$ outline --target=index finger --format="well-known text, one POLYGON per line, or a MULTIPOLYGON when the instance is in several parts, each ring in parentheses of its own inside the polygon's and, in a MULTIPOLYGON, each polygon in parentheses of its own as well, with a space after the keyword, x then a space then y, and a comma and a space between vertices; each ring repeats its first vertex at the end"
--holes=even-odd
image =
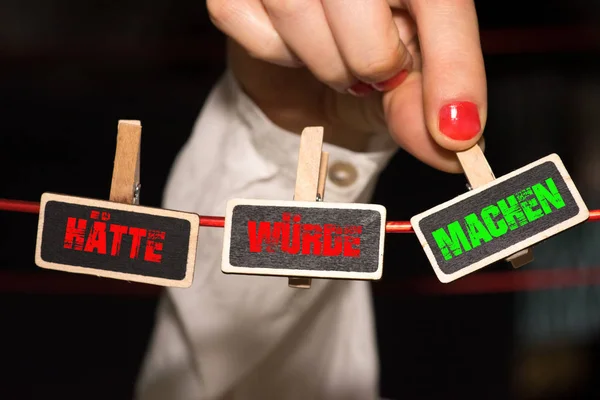
POLYGON ((416 22, 421 48, 422 58, 424 111, 427 126, 435 141, 444 148, 454 151, 466 150, 477 143, 482 134, 487 116, 487 94, 485 70, 479 35, 477 16, 473 0, 405 0, 409 10, 416 22))

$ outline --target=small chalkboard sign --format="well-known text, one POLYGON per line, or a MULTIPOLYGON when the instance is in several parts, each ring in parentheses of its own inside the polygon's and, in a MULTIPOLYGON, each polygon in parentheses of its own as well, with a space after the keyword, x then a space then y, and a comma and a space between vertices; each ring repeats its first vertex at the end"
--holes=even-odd
POLYGON ((588 219, 590 213, 558 155, 553 154, 548 156, 413 217, 411 223, 424 250, 440 282, 448 283, 529 247, 588 219))
POLYGON ((38 267, 173 287, 188 287, 192 284, 199 227, 199 216, 195 214, 113 202, 48 193, 43 193, 41 200, 35 260, 38 267))
POLYGON ((228 201, 226 213, 222 266, 223 273, 266 275, 296 277, 365 280, 377 280, 381 278, 382 272, 386 216, 386 209, 379 205, 317 202, 305 201, 280 201, 236 199, 228 201))

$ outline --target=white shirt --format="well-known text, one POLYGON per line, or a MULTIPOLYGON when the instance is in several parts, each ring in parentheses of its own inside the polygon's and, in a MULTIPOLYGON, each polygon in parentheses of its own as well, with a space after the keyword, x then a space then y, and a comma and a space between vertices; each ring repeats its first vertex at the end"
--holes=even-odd
MULTIPOLYGON (((222 274, 220 269, 223 229, 201 227, 193 285, 185 289, 168 289, 159 304, 155 329, 137 387, 137 400, 275 399, 282 400, 368 400, 378 398, 378 360, 369 282, 313 279, 310 290, 289 288, 287 278, 222 274)), ((206 215, 224 215, 226 202, 232 198, 289 200, 293 198, 300 137, 274 125, 240 89, 231 73, 227 72, 210 94, 187 142, 175 161, 166 189, 164 207, 206 215)), ((328 178, 324 200, 331 202, 369 202, 377 177, 397 149, 388 136, 377 135, 368 152, 358 153, 325 143, 324 150, 330 153, 330 169, 344 161, 356 169, 357 179, 337 185, 328 178)))

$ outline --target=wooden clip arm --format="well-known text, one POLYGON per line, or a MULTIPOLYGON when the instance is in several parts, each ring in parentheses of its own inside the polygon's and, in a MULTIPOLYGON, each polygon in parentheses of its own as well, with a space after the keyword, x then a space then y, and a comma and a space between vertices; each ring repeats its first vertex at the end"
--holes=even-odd
MULTIPOLYGON (((461 152, 457 152, 457 156, 472 189, 479 187, 493 181, 495 177, 489 164, 480 146, 477 144, 469 149, 461 152)), ((516 269, 533 261, 533 252, 531 248, 527 248, 516 253, 506 258, 506 262, 511 262, 512 266, 516 269)))
POLYGON ((117 141, 110 194, 110 201, 129 204, 139 204, 140 158, 141 134, 141 122, 137 120, 119 120, 117 141))
MULTIPOLYGON (((294 197, 294 201, 322 201, 324 197, 326 177, 327 175, 328 153, 322 152, 323 142, 323 127, 307 127, 302 131, 300 146, 295 190, 294 197)), ((287 282, 290 287, 307 289, 311 287, 311 279, 302 277, 290 277, 287 282)))

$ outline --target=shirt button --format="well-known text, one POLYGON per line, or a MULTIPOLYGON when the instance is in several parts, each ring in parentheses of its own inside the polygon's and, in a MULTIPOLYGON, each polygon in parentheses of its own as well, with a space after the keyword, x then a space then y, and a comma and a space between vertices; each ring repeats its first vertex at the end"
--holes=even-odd
POLYGON ((331 181, 335 184, 339 186, 344 187, 351 185, 357 180, 358 174, 356 168, 352 165, 348 163, 340 161, 336 161, 329 169, 329 177, 331 181))

